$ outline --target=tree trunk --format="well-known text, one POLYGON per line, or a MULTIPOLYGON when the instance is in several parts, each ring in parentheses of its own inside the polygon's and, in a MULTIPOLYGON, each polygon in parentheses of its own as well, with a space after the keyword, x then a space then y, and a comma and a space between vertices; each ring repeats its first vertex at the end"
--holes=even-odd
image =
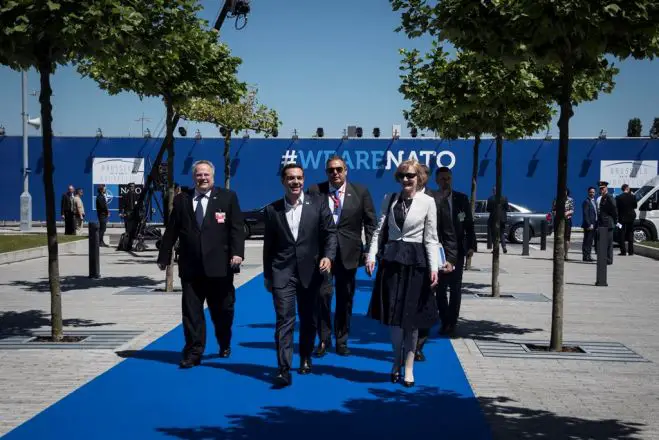
POLYGON ((560 104, 560 115, 558 124, 559 130, 558 174, 557 178, 555 226, 553 261, 552 287, 553 293, 550 351, 562 351, 563 339, 563 310, 564 288, 564 250, 565 210, 568 169, 569 121, 572 115, 572 103, 571 99, 573 84, 572 74, 570 68, 564 67, 560 104))
POLYGON ((231 134, 231 130, 227 130, 227 133, 224 138, 224 186, 226 189, 230 189, 230 174, 231 170, 230 163, 230 152, 231 134))
MULTIPOLYGON (((166 97, 164 99, 166 107, 166 133, 165 142, 167 146, 167 205, 166 209, 168 214, 167 217, 168 219, 173 209, 174 195, 174 139, 174 131, 179 118, 174 112, 173 104, 170 98, 166 97)), ((172 263, 171 259, 166 269, 166 292, 173 292, 174 275, 172 263)))
POLYGON ((493 233, 492 274, 491 280, 492 288, 492 297, 500 297, 499 275, 500 259, 500 217, 499 213, 501 204, 502 188, 502 156, 503 140, 501 134, 496 134, 496 160, 495 193, 495 208, 492 213, 493 219, 493 233))
MULTIPOLYGON (((473 156, 472 171, 471 190, 470 205, 472 213, 472 216, 475 211, 476 198, 477 186, 478 168, 479 156, 479 146, 481 141, 480 134, 476 134, 473 147, 473 156)), ((472 259, 469 255, 466 260, 466 268, 467 270, 471 269, 471 261, 472 259)), ((458 243, 458 246, 462 246, 462 243, 458 243)))
POLYGON ((54 170, 52 140, 53 136, 52 129, 52 113, 50 76, 53 70, 52 62, 47 57, 41 61, 39 66, 40 80, 40 95, 39 99, 41 106, 43 157, 43 176, 45 195, 48 256, 48 274, 51 297, 51 334, 53 341, 61 341, 63 337, 63 325, 60 281, 56 221, 55 195, 53 179, 54 170))

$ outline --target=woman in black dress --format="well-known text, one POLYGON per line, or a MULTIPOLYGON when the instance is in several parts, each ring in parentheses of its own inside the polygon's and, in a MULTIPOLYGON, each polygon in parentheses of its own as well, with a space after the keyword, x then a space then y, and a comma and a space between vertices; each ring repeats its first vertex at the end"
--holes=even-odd
POLYGON ((400 369, 404 361, 404 386, 414 386, 413 367, 419 328, 431 328, 439 318, 432 287, 438 283, 439 254, 441 245, 438 240, 436 203, 433 198, 419 191, 427 182, 427 175, 417 161, 410 160, 401 163, 394 176, 401 185, 401 192, 385 196, 379 222, 370 245, 366 269, 370 277, 374 271, 377 256, 378 267, 368 314, 372 318, 390 327, 394 354, 394 362, 391 375, 392 382, 398 382, 401 374, 400 369))

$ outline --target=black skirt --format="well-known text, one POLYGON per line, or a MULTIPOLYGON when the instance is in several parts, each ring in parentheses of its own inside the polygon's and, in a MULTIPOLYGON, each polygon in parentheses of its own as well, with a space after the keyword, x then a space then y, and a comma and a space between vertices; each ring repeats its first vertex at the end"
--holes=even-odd
POLYGON ((405 329, 430 328, 438 322, 439 314, 435 297, 435 291, 430 286, 430 278, 424 246, 420 243, 412 243, 400 241, 390 241, 386 245, 379 262, 368 312, 368 316, 379 321, 384 325, 401 327, 405 329))

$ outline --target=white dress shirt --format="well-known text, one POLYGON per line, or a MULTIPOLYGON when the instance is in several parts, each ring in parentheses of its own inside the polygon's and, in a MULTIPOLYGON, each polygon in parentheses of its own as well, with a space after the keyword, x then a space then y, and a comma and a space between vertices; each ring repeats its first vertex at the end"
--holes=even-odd
POLYGON ((201 203, 204 216, 205 216, 211 191, 210 190, 203 194, 195 190, 194 197, 192 201, 193 205, 193 211, 196 211, 198 200, 197 201, 198 196, 203 195, 203 198, 201 199, 201 203))
POLYGON ((295 241, 297 241, 299 228, 300 223, 301 219, 302 208, 304 200, 304 193, 302 192, 295 205, 290 205, 286 197, 284 197, 285 205, 285 214, 288 225, 295 241))

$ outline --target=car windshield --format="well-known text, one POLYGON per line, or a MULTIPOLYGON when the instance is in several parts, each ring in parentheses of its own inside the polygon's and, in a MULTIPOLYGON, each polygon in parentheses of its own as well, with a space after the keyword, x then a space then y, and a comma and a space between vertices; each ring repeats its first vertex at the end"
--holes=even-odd
POLYGON ((655 176, 654 178, 644 184, 644 186, 638 189, 634 194, 635 198, 637 201, 641 200, 644 196, 654 189, 658 184, 659 186, 659 176, 655 176))

